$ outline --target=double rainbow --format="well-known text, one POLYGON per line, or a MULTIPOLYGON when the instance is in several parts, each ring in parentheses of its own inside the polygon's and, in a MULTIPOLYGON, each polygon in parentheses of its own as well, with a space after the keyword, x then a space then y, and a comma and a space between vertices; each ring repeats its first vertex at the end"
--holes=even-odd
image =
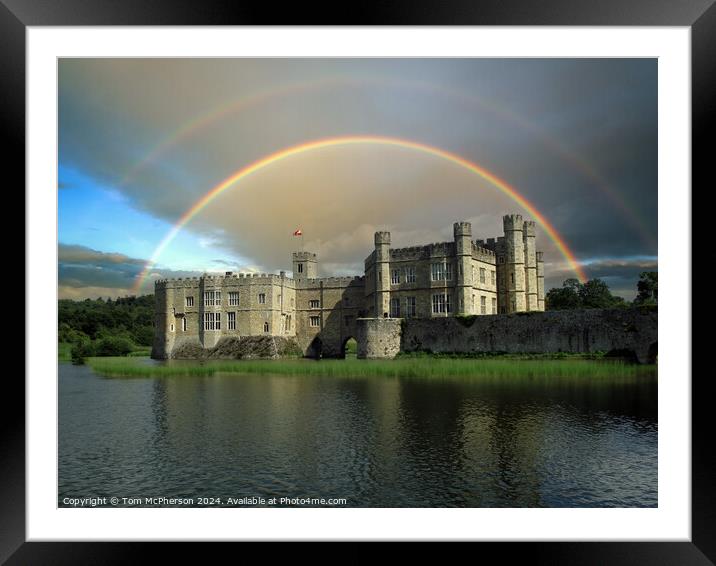
POLYGON ((587 278, 581 266, 568 246, 549 221, 539 212, 535 206, 506 182, 481 166, 458 155, 436 147, 405 139, 377 136, 347 136, 327 138, 306 142, 280 150, 239 169, 210 190, 185 212, 159 244, 141 272, 138 276, 133 291, 138 294, 151 270, 163 251, 182 229, 210 203, 225 191, 229 189, 248 176, 269 166, 287 158, 330 147, 368 144, 398 147, 417 151, 442 158, 466 169, 484 179, 508 196, 530 215, 544 230, 566 260, 581 282, 586 282, 587 278))

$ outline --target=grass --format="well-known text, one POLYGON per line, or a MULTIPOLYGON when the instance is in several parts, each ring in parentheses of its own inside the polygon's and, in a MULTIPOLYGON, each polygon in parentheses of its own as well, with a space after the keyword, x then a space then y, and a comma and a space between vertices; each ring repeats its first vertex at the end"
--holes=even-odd
POLYGON ((292 360, 279 360, 184 362, 151 365, 139 358, 89 358, 88 363, 97 373, 109 377, 159 377, 210 376, 218 374, 304 375, 308 376, 357 377, 379 376, 386 377, 496 377, 500 378, 525 377, 578 377, 589 378, 612 377, 628 377, 656 374, 656 366, 631 364, 619 361, 571 360, 468 359, 435 358, 424 357, 390 360, 360 360, 356 359, 311 361, 302 359, 292 360))
POLYGON ((134 350, 127 355, 130 357, 149 357, 152 349, 151 346, 137 346, 135 350, 134 350))

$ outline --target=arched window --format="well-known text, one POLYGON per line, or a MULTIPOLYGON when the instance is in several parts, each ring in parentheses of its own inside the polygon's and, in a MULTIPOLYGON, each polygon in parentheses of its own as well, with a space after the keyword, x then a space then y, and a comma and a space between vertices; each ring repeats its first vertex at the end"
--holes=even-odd
POLYGON ((267 333, 269 332, 269 322, 264 322, 264 332, 267 333))

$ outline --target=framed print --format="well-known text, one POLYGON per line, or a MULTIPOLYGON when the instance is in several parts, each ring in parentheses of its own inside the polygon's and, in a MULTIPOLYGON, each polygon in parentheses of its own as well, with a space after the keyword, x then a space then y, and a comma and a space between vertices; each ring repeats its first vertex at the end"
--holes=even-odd
POLYGON ((714 9, 707 1, 671 6, 552 4, 552 9, 486 4, 367 11, 345 26, 298 20, 270 22, 203 6, 177 5, 161 14, 150 9, 7 2, 0 8, 3 30, 3 135, 8 139, 7 167, 26 188, 26 389, 11 382, 7 398, 25 398, 25 414, 7 414, 2 558, 13 564, 74 561, 111 562, 138 555, 140 541, 403 540, 498 541, 489 548, 512 553, 516 541, 539 562, 706 564, 716 556, 706 380, 692 379, 692 319, 692 258, 706 258, 710 221, 692 223, 693 180, 704 174, 713 87, 714 9))

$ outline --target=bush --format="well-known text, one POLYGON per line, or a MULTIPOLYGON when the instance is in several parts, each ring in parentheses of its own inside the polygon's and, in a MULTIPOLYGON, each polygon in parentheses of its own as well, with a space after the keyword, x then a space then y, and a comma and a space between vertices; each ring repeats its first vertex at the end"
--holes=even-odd
POLYGON ((95 346, 95 351, 94 355, 99 357, 126 356, 135 349, 135 347, 131 340, 123 336, 106 336, 96 341, 95 346))
POLYGON ((95 355, 95 345, 88 339, 84 339, 73 344, 71 350, 71 359, 73 364, 78 365, 84 365, 86 357, 91 357, 95 355))

